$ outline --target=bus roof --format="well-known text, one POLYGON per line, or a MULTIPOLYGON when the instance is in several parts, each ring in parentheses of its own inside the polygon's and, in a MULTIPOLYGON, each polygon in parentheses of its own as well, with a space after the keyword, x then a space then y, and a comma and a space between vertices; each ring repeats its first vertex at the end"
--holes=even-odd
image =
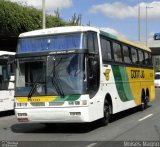
POLYGON ((109 33, 95 27, 85 26, 66 26, 62 27, 58 27, 43 29, 32 31, 20 34, 19 37, 19 38, 35 36, 40 36, 54 34, 59 34, 75 32, 93 31, 97 32, 110 38, 114 39, 118 41, 120 41, 132 46, 146 50, 150 52, 151 50, 147 47, 133 42, 128 40, 121 37, 115 36, 109 33))
POLYGON ((147 47, 143 45, 133 42, 121 37, 115 36, 107 32, 101 30, 101 32, 100 30, 101 34, 113 39, 124 43, 135 47, 143 49, 147 51, 151 52, 150 48, 147 47))
POLYGON ((15 52, 2 51, 0 51, 0 56, 7 55, 15 55, 15 52))
POLYGON ((92 31, 98 32, 100 31, 96 28, 87 26, 66 26, 62 27, 58 27, 43 29, 32 31, 20 34, 19 38, 20 36, 20 38, 24 37, 39 36, 47 35, 52 34, 61 34, 66 33, 77 32, 92 31))

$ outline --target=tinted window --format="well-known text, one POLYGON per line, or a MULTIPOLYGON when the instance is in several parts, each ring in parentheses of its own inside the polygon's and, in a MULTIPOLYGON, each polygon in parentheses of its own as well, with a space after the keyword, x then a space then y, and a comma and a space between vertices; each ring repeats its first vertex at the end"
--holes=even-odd
POLYGON ((94 52, 97 51, 98 53, 98 44, 97 33, 93 32, 88 32, 88 48, 90 52, 94 52))
POLYGON ((151 63, 151 57, 150 57, 148 52, 145 52, 145 63, 146 65, 150 65, 151 63))
POLYGON ((8 89, 9 79, 9 77, 7 67, 6 65, 0 65, 0 90, 3 90, 8 89))
POLYGON ((96 51, 98 52, 98 42, 97 33, 93 33, 93 37, 95 50, 96 51))
POLYGON ((113 42, 113 49, 114 57, 115 61, 120 62, 122 62, 122 57, 121 48, 120 44, 113 42))
POLYGON ((110 41, 107 40, 101 37, 101 43, 102 57, 103 62, 104 61, 111 60, 112 59, 111 52, 111 45, 110 41))
POLYGON ((86 49, 85 34, 81 33, 75 33, 71 34, 59 34, 41 37, 32 37, 22 38, 19 40, 18 49, 18 53, 27 53, 36 52, 57 51, 64 50, 81 49, 86 49))
POLYGON ((127 63, 131 63, 130 52, 129 48, 127 46, 123 46, 123 52, 124 62, 127 63))
POLYGON ((153 65, 152 60, 152 58, 151 53, 148 53, 149 57, 149 65, 152 66, 153 65))
POLYGON ((90 52, 94 52, 94 43, 93 36, 92 32, 89 32, 88 35, 88 48, 90 52))
POLYGON ((138 50, 139 59, 139 63, 142 64, 144 64, 144 54, 142 50, 138 50))
POLYGON ((135 48, 131 48, 132 63, 135 64, 139 63, 138 62, 137 51, 135 48))

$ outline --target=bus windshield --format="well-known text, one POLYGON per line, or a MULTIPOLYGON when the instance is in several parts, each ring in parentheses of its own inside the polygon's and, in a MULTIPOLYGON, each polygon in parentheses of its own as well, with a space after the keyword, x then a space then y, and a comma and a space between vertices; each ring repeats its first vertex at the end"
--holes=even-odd
POLYGON ((38 37, 32 37, 22 38, 19 40, 17 53, 24 53, 39 52, 56 51, 63 50, 80 49, 84 49, 86 48, 85 37, 84 33, 73 33, 71 34, 57 34, 48 36, 38 37))
POLYGON ((29 58, 19 59, 19 61, 17 61, 17 68, 18 66, 16 73, 16 96, 29 96, 27 97, 42 95, 50 95, 61 96, 77 94, 82 94, 85 92, 86 86, 84 78, 85 78, 84 73, 84 55, 82 54, 69 54, 67 55, 62 55, 50 56, 38 58, 31 59, 29 58))

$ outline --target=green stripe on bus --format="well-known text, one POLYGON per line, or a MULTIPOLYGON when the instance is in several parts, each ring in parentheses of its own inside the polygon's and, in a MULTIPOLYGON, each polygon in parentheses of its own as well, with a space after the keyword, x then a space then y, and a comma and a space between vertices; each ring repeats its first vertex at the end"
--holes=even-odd
POLYGON ((122 79, 123 82, 121 83, 123 83, 124 91, 128 100, 133 100, 134 98, 132 94, 132 91, 131 90, 129 81, 126 69, 126 67, 119 67, 122 79))
POLYGON ((100 31, 100 34, 113 39, 117 40, 119 39, 115 36, 106 32, 100 31))
POLYGON ((133 98, 130 87, 128 77, 126 72, 126 68, 125 67, 113 66, 112 65, 112 69, 116 85, 117 90, 120 98, 123 102, 128 101, 133 99, 133 98))
POLYGON ((80 95, 68 95, 70 96, 66 96, 64 97, 58 96, 55 101, 75 101, 79 99, 80 97, 80 95))

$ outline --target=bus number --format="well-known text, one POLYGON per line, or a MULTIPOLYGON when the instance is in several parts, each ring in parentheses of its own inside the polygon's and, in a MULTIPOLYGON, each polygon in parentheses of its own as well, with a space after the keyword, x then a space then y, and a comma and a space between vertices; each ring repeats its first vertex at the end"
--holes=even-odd
POLYGON ((38 98, 28 98, 28 101, 31 102, 40 102, 40 99, 38 98))

